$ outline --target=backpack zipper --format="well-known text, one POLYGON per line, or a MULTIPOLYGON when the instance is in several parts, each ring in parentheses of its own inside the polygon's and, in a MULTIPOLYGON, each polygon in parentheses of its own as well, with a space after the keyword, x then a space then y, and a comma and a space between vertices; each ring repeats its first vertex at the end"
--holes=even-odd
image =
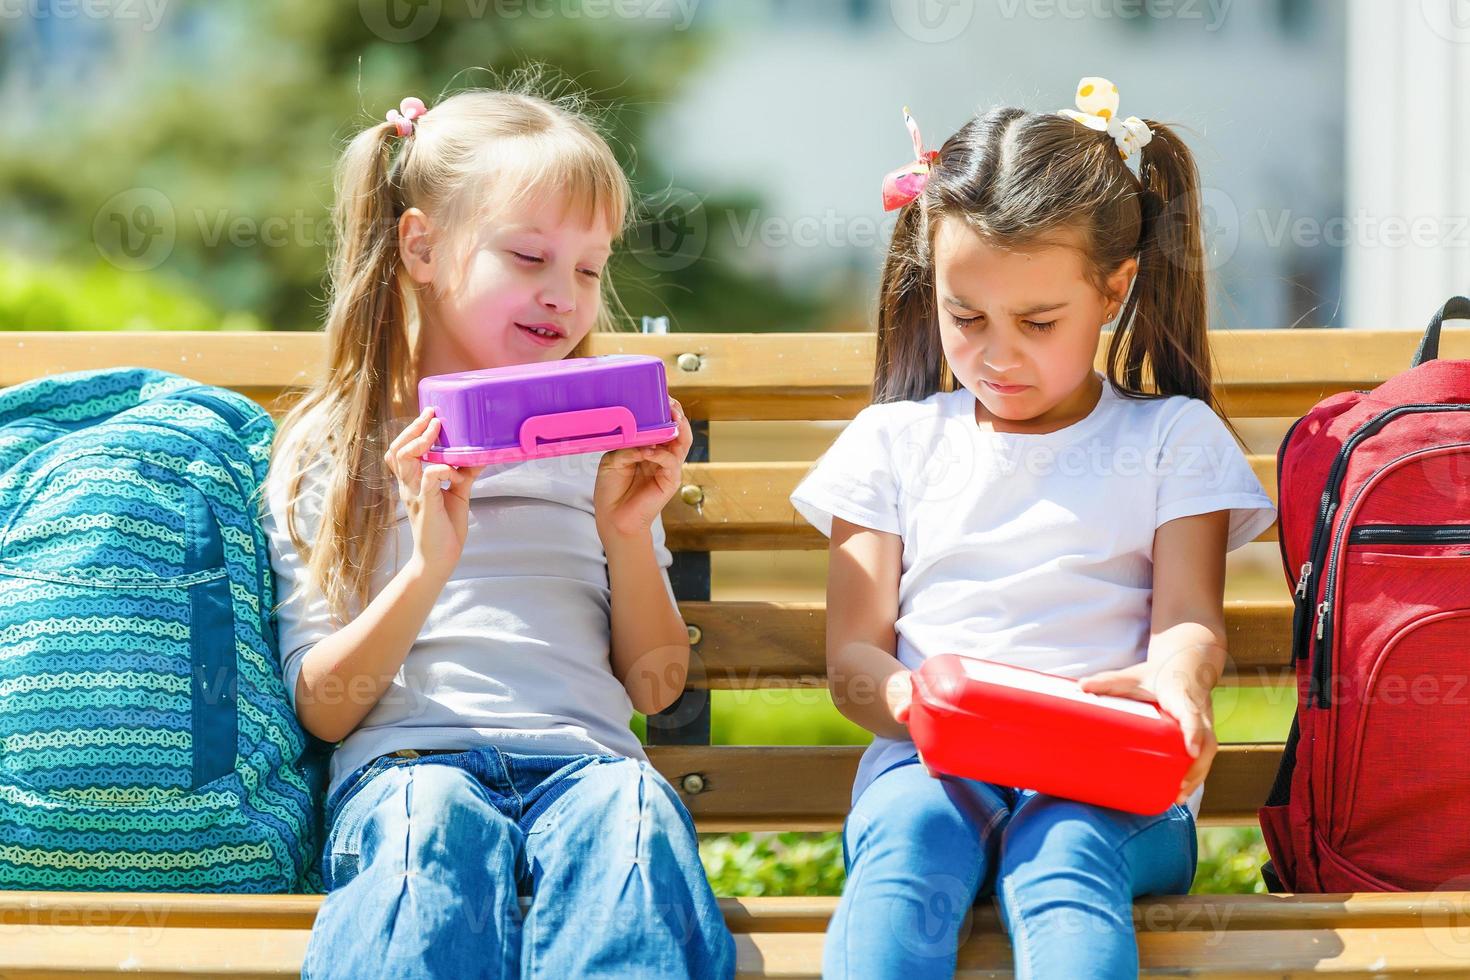
POLYGON ((1357 527, 1349 533, 1348 544, 1372 543, 1395 544, 1447 544, 1470 543, 1470 524, 1449 525, 1370 525, 1357 527))
MULTIPOLYGON (((1293 638, 1291 662, 1293 668, 1299 659, 1299 653, 1295 639, 1305 628, 1305 600, 1308 581, 1312 568, 1312 563, 1308 561, 1301 566, 1294 592, 1293 607, 1293 638)), ((1278 503, 1283 499, 1283 477, 1282 470, 1285 451, 1295 431, 1309 415, 1303 415, 1291 424, 1278 448, 1276 460, 1277 499, 1278 503)), ((1287 554, 1286 535, 1278 520, 1277 536, 1284 570, 1290 575, 1290 562, 1287 554)))

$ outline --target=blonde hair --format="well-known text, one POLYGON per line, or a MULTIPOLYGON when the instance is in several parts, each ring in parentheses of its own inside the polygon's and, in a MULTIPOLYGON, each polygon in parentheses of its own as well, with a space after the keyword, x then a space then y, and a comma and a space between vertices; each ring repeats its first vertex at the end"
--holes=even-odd
MULTIPOLYGON (((540 96, 528 90, 540 82, 532 75, 522 77, 522 90, 476 88, 453 94, 416 119, 413 134, 400 138, 392 121, 375 124, 352 137, 335 168, 334 245, 331 261, 325 373, 282 418, 273 448, 272 468, 284 467, 287 492, 284 526, 335 621, 343 626, 370 601, 373 572, 395 512, 393 480, 382 454, 409 420, 392 418, 395 407, 416 405, 417 291, 399 256, 398 220, 407 208, 418 207, 448 235, 433 246, 450 252, 450 269, 462 269, 474 237, 469 232, 515 202, 545 194, 565 194, 569 209, 583 208, 589 219, 602 216, 619 235, 628 225, 632 199, 630 184, 608 144, 574 95, 540 96), (306 543, 295 524, 307 475, 317 462, 326 462, 318 499, 310 502, 320 514, 314 541, 306 543)), ((620 306, 605 275, 602 305, 593 331, 614 331, 620 306)), ((585 356, 585 338, 569 355, 585 356)))

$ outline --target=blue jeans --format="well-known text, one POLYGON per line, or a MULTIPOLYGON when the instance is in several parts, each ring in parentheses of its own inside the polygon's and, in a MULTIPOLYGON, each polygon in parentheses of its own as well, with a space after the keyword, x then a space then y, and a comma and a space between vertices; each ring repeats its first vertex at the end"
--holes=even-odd
POLYGON ((302 976, 310 978, 416 978, 733 977, 734 945, 700 862, 693 821, 667 782, 645 762, 613 756, 515 754, 488 747, 416 757, 380 756, 348 776, 326 802, 329 831, 322 860, 327 893, 311 933, 302 976), (531 896, 524 916, 517 896, 531 896))
POLYGON ((1187 807, 1176 804, 1159 816, 1143 816, 971 780, 929 776, 915 756, 884 771, 861 794, 844 825, 844 857, 849 877, 825 939, 824 978, 952 978, 968 911, 980 895, 993 893, 1012 944, 1017 979, 1137 978, 1138 958, 1131 903, 1137 895, 1188 892, 1198 859, 1194 820, 1187 807))

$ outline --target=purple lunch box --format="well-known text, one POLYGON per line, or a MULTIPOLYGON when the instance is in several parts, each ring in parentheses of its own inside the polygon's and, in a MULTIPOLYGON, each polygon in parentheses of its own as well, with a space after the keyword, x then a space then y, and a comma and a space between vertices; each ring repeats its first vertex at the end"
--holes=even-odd
POLYGON ((648 355, 609 354, 424 377, 418 385, 420 411, 433 406, 442 423, 434 445, 422 458, 426 461, 465 467, 664 443, 677 437, 678 427, 672 416, 662 360, 648 355))

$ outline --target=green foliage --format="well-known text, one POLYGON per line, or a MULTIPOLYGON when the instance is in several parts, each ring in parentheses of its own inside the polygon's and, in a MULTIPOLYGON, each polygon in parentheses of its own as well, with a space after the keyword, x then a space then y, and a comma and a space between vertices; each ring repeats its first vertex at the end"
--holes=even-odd
POLYGON ((0 255, 0 330, 262 330, 259 320, 244 312, 222 315, 186 284, 160 276, 141 276, 126 272, 99 260, 87 265, 31 262, 13 254, 0 255))
POLYGON ((1269 858, 1259 827, 1225 827, 1221 828, 1202 828, 1199 832, 1199 860, 1192 892, 1217 894, 1238 893, 1264 893, 1266 889, 1259 869, 1269 858))
POLYGON ((844 879, 841 836, 836 833, 798 833, 741 832, 721 835, 701 835, 700 854, 715 894, 720 897, 839 895, 844 879))
MULTIPOLYGON (((412 5, 393 0, 299 3, 292 0, 171 0, 155 30, 121 18, 88 24, 86 65, 104 85, 81 83, 58 62, 46 58, 23 19, 10 19, 0 40, 47 92, 49 111, 17 114, 11 138, 0 144, 0 191, 7 223, 24 230, 38 251, 66 263, 92 262, 100 250, 135 278, 184 281, 213 309, 247 311, 274 329, 314 329, 322 318, 334 161, 345 142, 411 94, 431 105, 459 88, 496 85, 532 63, 548 65, 542 90, 584 92, 647 206, 612 274, 632 315, 671 315, 675 329, 726 330, 798 329, 812 326, 817 304, 740 269, 725 214, 743 218, 756 201, 675 195, 696 206, 694 237, 657 231, 676 180, 646 148, 648 126, 708 51, 707 35, 661 22, 583 12, 574 0, 556 6, 557 17, 537 16, 530 5, 498 0, 412 5), (400 16, 429 16, 427 33, 399 29, 387 16, 390 8, 400 16)), ((131 318, 132 308, 119 305, 105 323, 131 318)))

